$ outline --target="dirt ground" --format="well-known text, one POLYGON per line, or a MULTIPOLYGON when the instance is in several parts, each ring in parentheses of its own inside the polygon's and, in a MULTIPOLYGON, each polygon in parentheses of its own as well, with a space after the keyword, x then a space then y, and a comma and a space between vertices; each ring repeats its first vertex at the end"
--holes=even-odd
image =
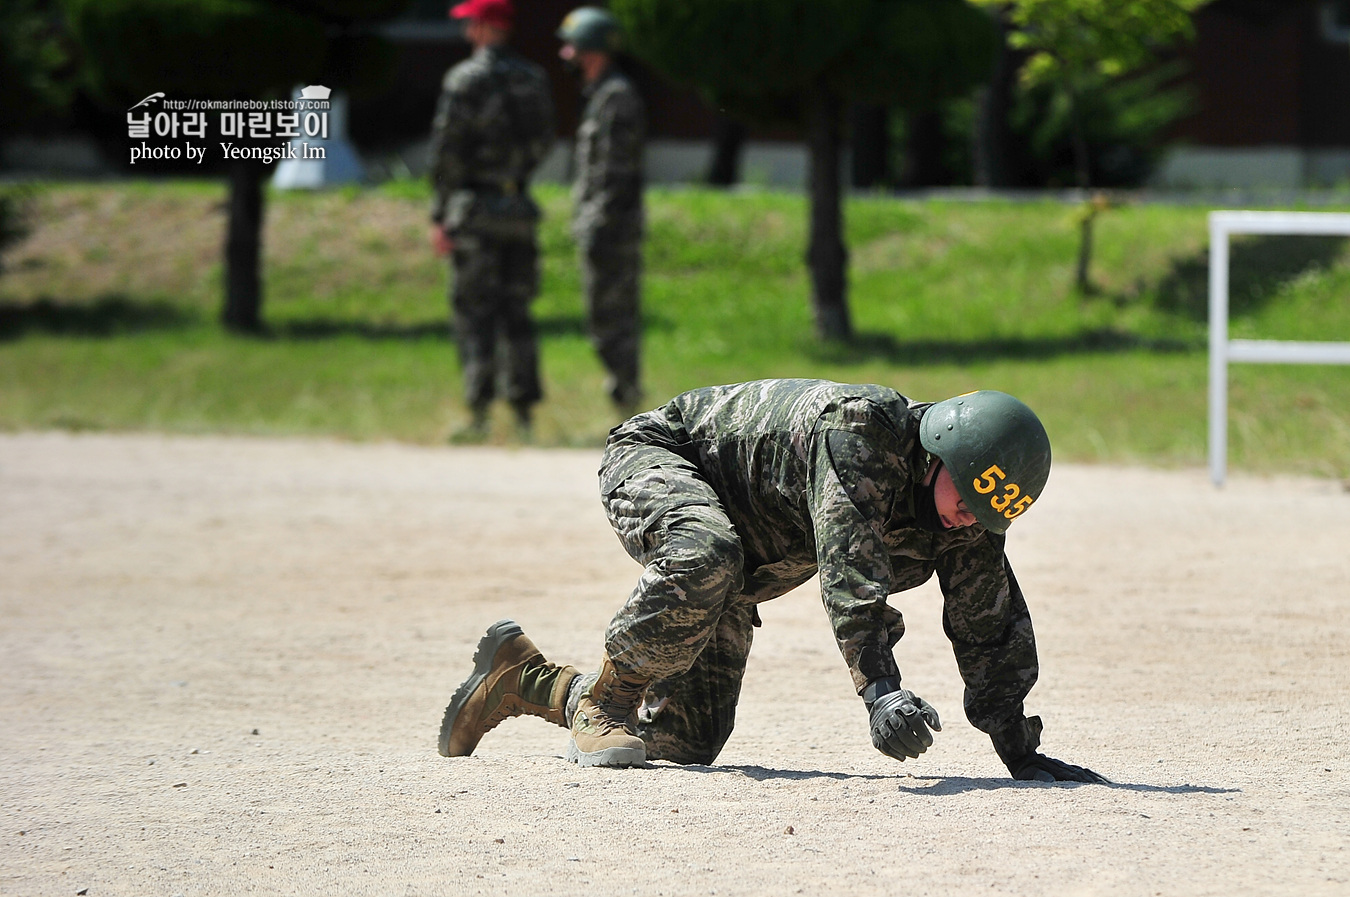
POLYGON ((764 606, 735 733, 715 767, 583 770, 562 761, 566 733, 537 719, 508 720, 469 758, 443 759, 434 750, 441 713, 487 623, 512 615, 552 658, 593 666, 604 627, 638 573, 607 527, 594 491, 598 452, 430 448, 307 441, 11 433, 0 444, 0 895, 859 894, 1350 895, 1350 495, 1335 481, 1236 478, 1221 492, 1201 472, 1059 465, 1041 502, 1012 531, 1009 550, 1035 617, 1043 672, 1028 707, 1046 720, 1045 752, 1102 771, 1117 786, 1015 784, 961 712, 961 687, 940 624, 940 596, 933 585, 894 598, 910 628, 897 653, 908 685, 941 710, 947 727, 924 758, 901 765, 875 752, 812 584, 764 606))

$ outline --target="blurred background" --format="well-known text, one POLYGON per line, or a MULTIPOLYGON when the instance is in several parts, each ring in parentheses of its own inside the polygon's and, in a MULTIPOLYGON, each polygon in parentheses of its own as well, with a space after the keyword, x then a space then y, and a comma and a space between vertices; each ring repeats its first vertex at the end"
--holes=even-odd
MULTIPOLYGON (((774 375, 880 382, 930 400, 981 386, 1018 393, 1044 416, 1060 458, 1199 466, 1205 453, 1207 212, 1218 207, 1350 210, 1350 3, 1345 0, 1023 0, 1019 2, 884 0, 612 0, 629 39, 622 62, 648 105, 643 371, 650 405, 691 387, 774 375), (806 250, 820 241, 843 248, 832 259, 806 250)), ((465 418, 444 295, 448 272, 426 244, 428 133, 443 73, 470 50, 439 0, 10 0, 0 17, 0 427, 220 432, 442 442, 465 418), (127 110, 157 90, 174 99, 285 98, 304 83, 332 86, 359 169, 310 189, 286 189, 274 164, 227 163, 208 134, 204 159, 130 163, 127 110), (258 234, 256 317, 242 326, 222 310, 232 263, 225 249, 232 226, 258 234)), ((555 30, 574 2, 518 0, 514 46, 550 74, 559 138, 535 180, 543 210, 544 287, 536 304, 545 392, 533 439, 545 445, 598 445, 615 421, 585 329, 581 292, 567 220, 580 84, 560 64, 555 30)), ((1261 365, 1233 367, 1229 451, 1236 467, 1350 478, 1350 368, 1261 365)), ((1350 257, 1341 238, 1259 237, 1234 243, 1231 335, 1271 339, 1350 340, 1350 257)))

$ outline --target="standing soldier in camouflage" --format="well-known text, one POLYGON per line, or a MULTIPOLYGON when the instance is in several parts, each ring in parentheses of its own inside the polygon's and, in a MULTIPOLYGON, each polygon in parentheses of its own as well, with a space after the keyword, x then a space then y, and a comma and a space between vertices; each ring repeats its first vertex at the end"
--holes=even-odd
POLYGON ((644 105, 636 90, 613 60, 622 40, 618 23, 608 11, 594 7, 580 7, 566 17, 556 35, 564 42, 559 55, 582 76, 585 107, 576 137, 573 230, 577 242, 591 340, 609 374, 607 384, 608 395, 625 415, 634 412, 641 398, 639 371, 639 309, 643 199, 642 157, 645 126, 644 105))
POLYGON ((886 599, 937 576, 944 596, 943 624, 965 685, 964 709, 970 722, 991 737, 995 751, 1016 779, 1104 782, 1095 772, 1040 755, 1041 719, 1025 716, 1023 701, 1037 679, 1038 663, 1030 615, 1005 553, 1005 531, 1040 496, 1050 470, 1050 442, 1037 416, 1019 400, 1000 392, 980 391, 933 404, 913 401, 888 388, 813 380, 771 380, 695 390, 612 430, 600 471, 600 491, 609 519, 625 548, 645 568, 634 592, 609 625, 598 676, 549 663, 511 620, 495 624, 479 643, 474 672, 452 698, 442 727, 439 750, 446 755, 467 755, 488 730, 507 717, 531 713, 571 728, 568 758, 583 765, 628 766, 654 759, 711 764, 730 735, 759 603, 782 595, 816 575, 837 642, 868 715, 873 745, 901 762, 924 753, 941 727, 935 708, 903 687, 892 650, 904 632, 902 616, 886 599))
POLYGON ((434 191, 431 239, 436 252, 452 257, 451 314, 473 423, 460 435, 478 439, 486 434, 489 406, 495 396, 498 373, 497 341, 502 340, 506 396, 524 433, 528 433, 532 406, 541 399, 536 335, 529 307, 539 287, 537 232, 540 211, 528 194, 528 180, 554 140, 554 110, 544 70, 518 56, 505 45, 515 19, 511 0, 468 0, 451 8, 450 17, 463 20, 465 34, 474 49, 470 57, 447 71, 433 124, 430 163, 434 191))

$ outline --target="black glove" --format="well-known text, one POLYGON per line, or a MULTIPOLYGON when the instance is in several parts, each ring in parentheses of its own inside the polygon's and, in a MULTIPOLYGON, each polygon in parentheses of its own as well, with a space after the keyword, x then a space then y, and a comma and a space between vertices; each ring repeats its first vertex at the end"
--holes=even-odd
POLYGON ((935 709, 921 698, 900 687, 898 677, 886 677, 869 683, 862 693, 869 711, 871 736, 874 746, 883 753, 903 762, 907 758, 916 758, 934 743, 930 730, 941 731, 940 719, 935 709))
POLYGON ((1009 766, 1014 779, 1028 781, 1053 782, 1062 781, 1101 784, 1112 784, 1109 780, 1087 768, 1062 762, 1039 753, 1032 753, 1024 757, 1015 767, 1009 766))
POLYGON ((1049 782, 1064 781, 1103 784, 1112 784, 1108 779, 1086 768, 1065 763, 1038 753, 1043 726, 1041 719, 1037 716, 1017 720, 991 735, 995 751, 1016 780, 1049 782))

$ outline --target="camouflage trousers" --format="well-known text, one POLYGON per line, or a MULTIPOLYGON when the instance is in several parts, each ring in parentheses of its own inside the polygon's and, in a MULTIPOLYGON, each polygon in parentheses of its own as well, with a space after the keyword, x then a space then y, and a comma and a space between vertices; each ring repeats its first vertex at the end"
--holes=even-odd
POLYGON ((641 245, 634 240, 612 241, 592 236, 580 242, 579 260, 587 308, 588 330, 592 344, 609 374, 608 388, 611 399, 622 406, 635 405, 641 398, 639 377, 641 245))
POLYGON ((533 241, 507 241, 467 235, 455 237, 450 298, 453 325, 463 376, 467 403, 476 410, 486 407, 496 395, 498 379, 504 380, 506 398, 514 404, 527 406, 539 401, 543 394, 539 382, 537 338, 529 307, 539 288, 538 248, 533 241))
POLYGON ((606 629, 606 651, 614 661, 653 679, 639 715, 638 733, 646 745, 649 758, 700 764, 712 763, 730 735, 757 616, 754 605, 741 594, 744 560, 741 543, 715 492, 692 464, 662 447, 627 445, 607 449, 600 475, 623 454, 625 468, 632 470, 634 452, 642 453, 642 466, 602 497, 609 520, 627 552, 644 567, 634 591, 606 629))

